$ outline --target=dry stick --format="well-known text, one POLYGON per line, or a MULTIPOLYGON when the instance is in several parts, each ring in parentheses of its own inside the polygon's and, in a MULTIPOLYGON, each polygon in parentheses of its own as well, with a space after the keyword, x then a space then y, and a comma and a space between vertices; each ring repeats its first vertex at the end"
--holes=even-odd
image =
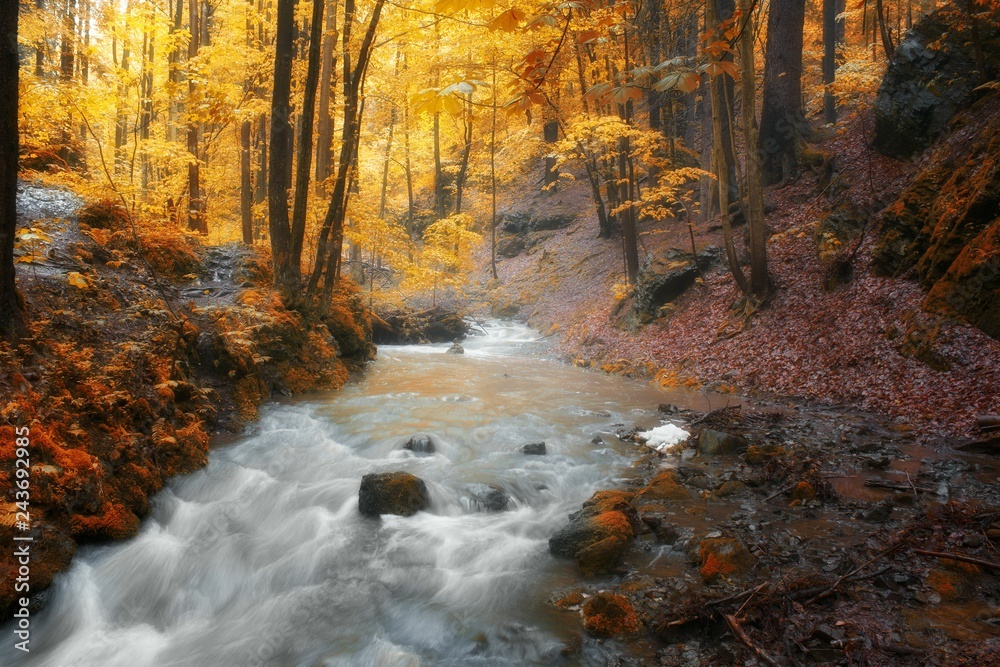
POLYGON ((1000 570, 1000 564, 975 557, 957 553, 941 552, 932 551, 915 548, 912 550, 918 554, 943 559, 951 559, 977 565, 983 567, 996 570, 1000 570))
POLYGON ((783 494, 791 491, 795 489, 798 483, 796 482, 789 486, 783 488, 765 498, 764 502, 768 502, 779 496, 783 494))
POLYGON ((697 425, 715 416, 731 411, 742 411, 742 403, 730 406, 728 405, 711 411, 704 415, 690 422, 691 426, 697 425))
POLYGON ((749 637, 733 615, 723 615, 730 628, 736 636, 764 662, 771 667, 779 667, 778 663, 768 654, 762 649, 753 643, 749 637))
POLYGON ((864 486, 874 488, 878 488, 902 491, 908 491, 912 490, 917 493, 923 493, 936 494, 938 490, 926 487, 917 487, 911 482, 907 485, 876 479, 870 479, 865 481, 864 486))
POLYGON ((902 546, 897 544, 881 552, 864 563, 841 577, 831 586, 826 590, 807 600, 803 605, 808 605, 826 597, 834 593, 841 583, 853 576, 873 563, 883 558, 902 546))

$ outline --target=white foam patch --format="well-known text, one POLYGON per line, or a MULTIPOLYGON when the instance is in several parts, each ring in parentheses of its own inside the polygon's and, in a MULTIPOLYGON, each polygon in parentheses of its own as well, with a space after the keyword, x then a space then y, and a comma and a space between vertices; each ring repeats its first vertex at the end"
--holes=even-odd
POLYGON ((668 423, 646 431, 638 433, 637 436, 645 440, 646 445, 661 452, 685 440, 690 436, 689 432, 671 423, 668 423))

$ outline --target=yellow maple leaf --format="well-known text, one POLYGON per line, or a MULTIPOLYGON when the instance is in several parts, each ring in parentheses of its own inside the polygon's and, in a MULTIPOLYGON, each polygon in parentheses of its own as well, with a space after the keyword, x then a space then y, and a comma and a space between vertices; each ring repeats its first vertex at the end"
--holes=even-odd
POLYGON ((77 272, 69 272, 67 275, 67 280, 70 285, 82 289, 88 289, 90 285, 86 278, 81 274, 77 272))

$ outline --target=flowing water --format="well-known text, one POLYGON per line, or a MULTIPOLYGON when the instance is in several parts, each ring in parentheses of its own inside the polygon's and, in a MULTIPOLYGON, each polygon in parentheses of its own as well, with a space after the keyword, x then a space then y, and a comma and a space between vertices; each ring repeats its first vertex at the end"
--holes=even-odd
POLYGON ((544 360, 544 343, 527 328, 493 323, 465 342, 465 355, 446 354, 447 346, 383 346, 376 361, 339 393, 268 405, 252 433, 215 446, 205 469, 172 481, 158 494, 138 536, 127 542, 81 549, 70 571, 58 577, 45 609, 33 617, 30 657, 2 642, 0 664, 81 667, 324 665, 557 665, 564 642, 579 630, 578 623, 544 602, 551 588, 571 580, 573 566, 548 555, 547 540, 592 492, 628 475, 635 446, 614 438, 615 424, 656 424, 656 405, 662 401, 707 408, 705 395, 668 393, 643 384, 544 360), (363 518, 356 507, 359 482, 365 473, 397 470, 409 471, 427 481, 432 508, 411 517, 363 518), (488 484, 499 487, 511 498, 508 511, 487 512, 481 500, 488 484), (437 446, 434 454, 414 454, 400 446, 414 433, 430 434, 437 446), (545 441, 546 456, 526 456, 517 450, 522 444, 545 441))

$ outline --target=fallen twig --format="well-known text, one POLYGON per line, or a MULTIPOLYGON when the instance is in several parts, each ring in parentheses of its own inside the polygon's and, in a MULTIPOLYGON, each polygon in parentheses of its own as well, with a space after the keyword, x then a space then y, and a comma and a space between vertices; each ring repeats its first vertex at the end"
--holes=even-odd
POLYGON ((713 410, 702 416, 690 422, 691 426, 697 425, 706 421, 711 418, 715 417, 730 411, 742 411, 742 404, 737 404, 735 405, 728 405, 724 407, 713 410))
POLYGON ((778 667, 778 663, 768 654, 754 643, 746 633, 733 615, 724 615, 725 620, 733 632, 747 648, 751 649, 763 662, 772 667, 778 667))
POLYGON ((764 502, 768 502, 779 496, 792 491, 797 487, 798 483, 796 482, 789 486, 785 487, 765 498, 764 502))
POLYGON ((917 486, 912 483, 912 481, 908 484, 903 484, 891 482, 883 480, 873 479, 865 480, 864 487, 880 488, 901 491, 912 491, 918 493, 923 493, 936 494, 938 490, 927 487, 917 486))
POLYGON ((968 563, 995 570, 1000 570, 1000 564, 975 557, 956 553, 931 551, 922 549, 914 548, 913 551, 918 554, 943 559, 950 559, 968 563))

